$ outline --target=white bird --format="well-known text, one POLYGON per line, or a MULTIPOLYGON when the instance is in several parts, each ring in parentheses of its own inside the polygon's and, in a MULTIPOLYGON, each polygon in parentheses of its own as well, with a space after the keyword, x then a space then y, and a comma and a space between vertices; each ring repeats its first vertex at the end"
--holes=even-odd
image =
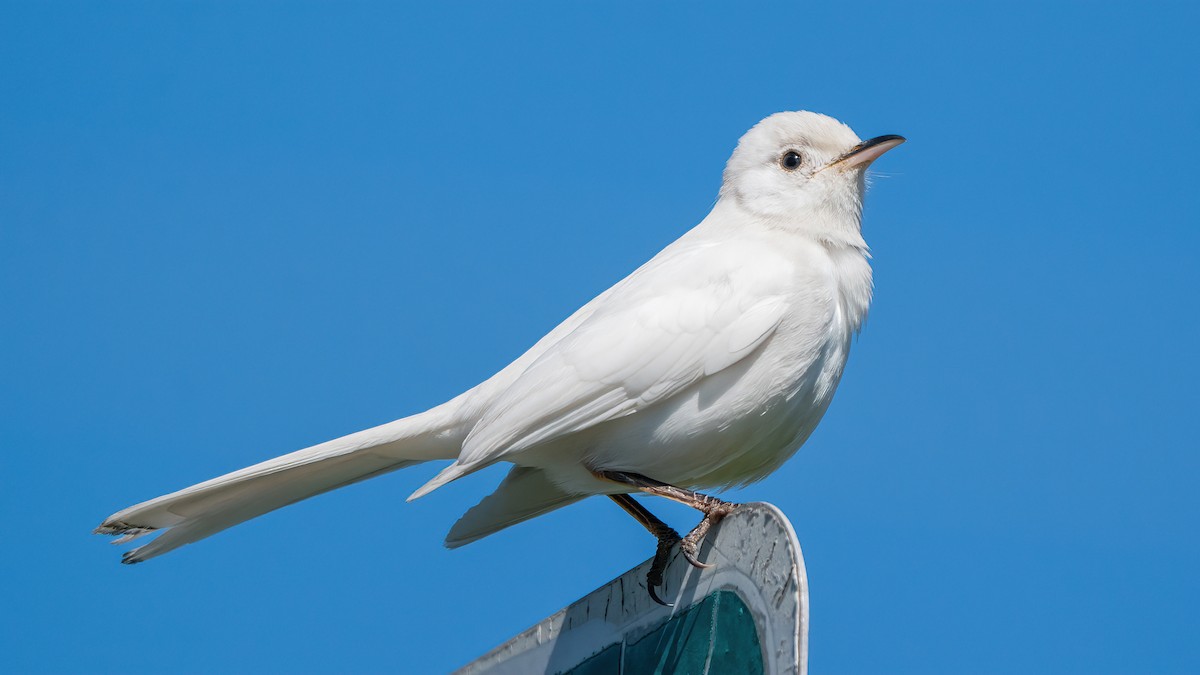
POLYGON ((906 139, 891 134, 862 142, 849 127, 828 116, 803 111, 778 113, 763 120, 742 137, 725 168, 719 198, 707 218, 634 272, 582 307, 506 368, 474 388, 431 410, 272 459, 125 509, 106 519, 95 532, 122 536, 119 543, 162 530, 156 540, 123 554, 125 564, 144 561, 291 503, 380 474, 432 460, 455 460, 408 499, 414 499, 456 479, 503 460, 515 465, 494 493, 466 512, 449 532, 444 544, 454 548, 591 495, 608 495, 656 535, 660 542, 647 587, 653 597, 675 543, 694 565, 697 547, 709 527, 736 506, 691 490, 747 485, 773 472, 805 442, 829 406, 845 365, 852 338, 863 324, 872 296, 872 274, 860 224, 867 165, 906 139), (700 509, 706 515, 684 539, 628 495, 639 491, 668 497, 700 509))

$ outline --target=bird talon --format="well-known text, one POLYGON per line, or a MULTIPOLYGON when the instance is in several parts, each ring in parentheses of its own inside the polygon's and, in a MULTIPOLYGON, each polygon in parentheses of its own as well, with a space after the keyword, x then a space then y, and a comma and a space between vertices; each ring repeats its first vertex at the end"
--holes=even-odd
POLYGON ((675 604, 666 602, 660 598, 655 589, 655 585, 661 585, 661 581, 657 584, 651 583, 648 578, 647 589, 648 593, 653 601, 660 605, 670 608, 675 604))
POLYGON ((714 565, 702 562, 697 558, 696 553, 697 546, 691 542, 685 542, 681 546, 681 552, 688 563, 697 569, 708 569, 714 567, 714 565))

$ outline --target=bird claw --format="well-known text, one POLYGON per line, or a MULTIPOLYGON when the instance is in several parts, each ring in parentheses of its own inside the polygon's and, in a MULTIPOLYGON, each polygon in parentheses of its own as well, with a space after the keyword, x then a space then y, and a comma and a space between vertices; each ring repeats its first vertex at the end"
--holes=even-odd
POLYGON ((686 539, 680 544, 681 552, 687 562, 697 569, 710 569, 715 565, 701 562, 697 557, 699 542, 686 539))
POLYGON ((648 578, 647 583, 647 590, 652 600, 658 604, 669 608, 674 607, 674 603, 668 603, 661 599, 655 589, 656 585, 661 585, 661 580, 659 584, 653 584, 648 578))

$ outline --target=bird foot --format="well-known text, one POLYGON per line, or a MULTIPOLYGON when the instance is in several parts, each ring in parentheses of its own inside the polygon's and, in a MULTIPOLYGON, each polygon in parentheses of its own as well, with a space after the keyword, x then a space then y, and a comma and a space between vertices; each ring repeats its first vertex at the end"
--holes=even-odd
POLYGON ((670 554, 675 545, 679 543, 681 552, 690 565, 698 569, 706 569, 714 566, 700 561, 697 556, 701 543, 711 527, 738 508, 738 504, 724 501, 712 496, 680 488, 633 473, 617 471, 598 471, 592 472, 598 477, 635 488, 645 493, 665 497, 699 510, 704 514, 700 523, 685 537, 681 538, 676 531, 652 514, 629 495, 621 493, 609 495, 612 500, 641 523, 658 541, 656 553, 647 575, 647 590, 652 599, 660 605, 671 606, 659 597, 656 588, 663 586, 663 575, 670 561, 670 554))
POLYGON ((664 582, 663 575, 670 561, 670 555, 676 544, 682 541, 681 537, 673 530, 669 530, 659 535, 656 553, 646 578, 648 593, 654 602, 667 607, 673 607, 672 603, 666 602, 659 597, 656 589, 663 586, 664 582))
POLYGON ((686 560, 694 567, 698 569, 708 569, 715 565, 701 562, 697 556, 700 546, 711 527, 718 523, 737 508, 737 504, 722 501, 709 497, 711 502, 705 505, 704 510, 705 515, 698 525, 681 540, 680 545, 681 552, 686 560))
POLYGON ((712 568, 713 564, 701 562, 697 556, 700 546, 711 527, 733 512, 739 505, 710 498, 711 502, 705 505, 705 515, 699 524, 682 539, 674 530, 668 530, 657 533, 658 543, 655 556, 647 575, 647 590, 652 600, 661 605, 670 607, 674 604, 663 601, 656 590, 664 585, 663 575, 670 561, 670 555, 675 545, 679 544, 681 555, 695 568, 702 570, 712 568))

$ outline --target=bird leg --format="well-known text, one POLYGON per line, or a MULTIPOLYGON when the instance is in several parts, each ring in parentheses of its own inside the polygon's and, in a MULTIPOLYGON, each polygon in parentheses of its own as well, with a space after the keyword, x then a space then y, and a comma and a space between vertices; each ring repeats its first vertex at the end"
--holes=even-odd
MULTIPOLYGON (((704 494, 676 487, 635 473, 616 471, 595 471, 595 476, 633 487, 643 492, 671 499, 701 511, 705 516, 695 528, 679 541, 681 552, 689 563, 700 570, 712 566, 701 562, 696 558, 700 544, 712 526, 717 523, 734 510, 738 505, 704 494)), ((666 527, 641 506, 636 506, 665 528, 666 527)), ((652 533, 656 532, 644 521, 635 515, 652 533)), ((659 538, 659 549, 661 553, 664 539, 659 538)), ((659 562, 660 554, 656 554, 655 563, 659 562)), ((623 503, 623 508, 632 513, 623 503)))
POLYGON ((644 526, 658 541, 655 557, 647 574, 647 590, 652 599, 657 603, 668 607, 672 605, 663 601, 656 592, 656 588, 663 586, 663 575, 668 564, 670 552, 681 539, 680 535, 672 528, 655 516, 647 509, 627 493, 608 496, 644 526))

